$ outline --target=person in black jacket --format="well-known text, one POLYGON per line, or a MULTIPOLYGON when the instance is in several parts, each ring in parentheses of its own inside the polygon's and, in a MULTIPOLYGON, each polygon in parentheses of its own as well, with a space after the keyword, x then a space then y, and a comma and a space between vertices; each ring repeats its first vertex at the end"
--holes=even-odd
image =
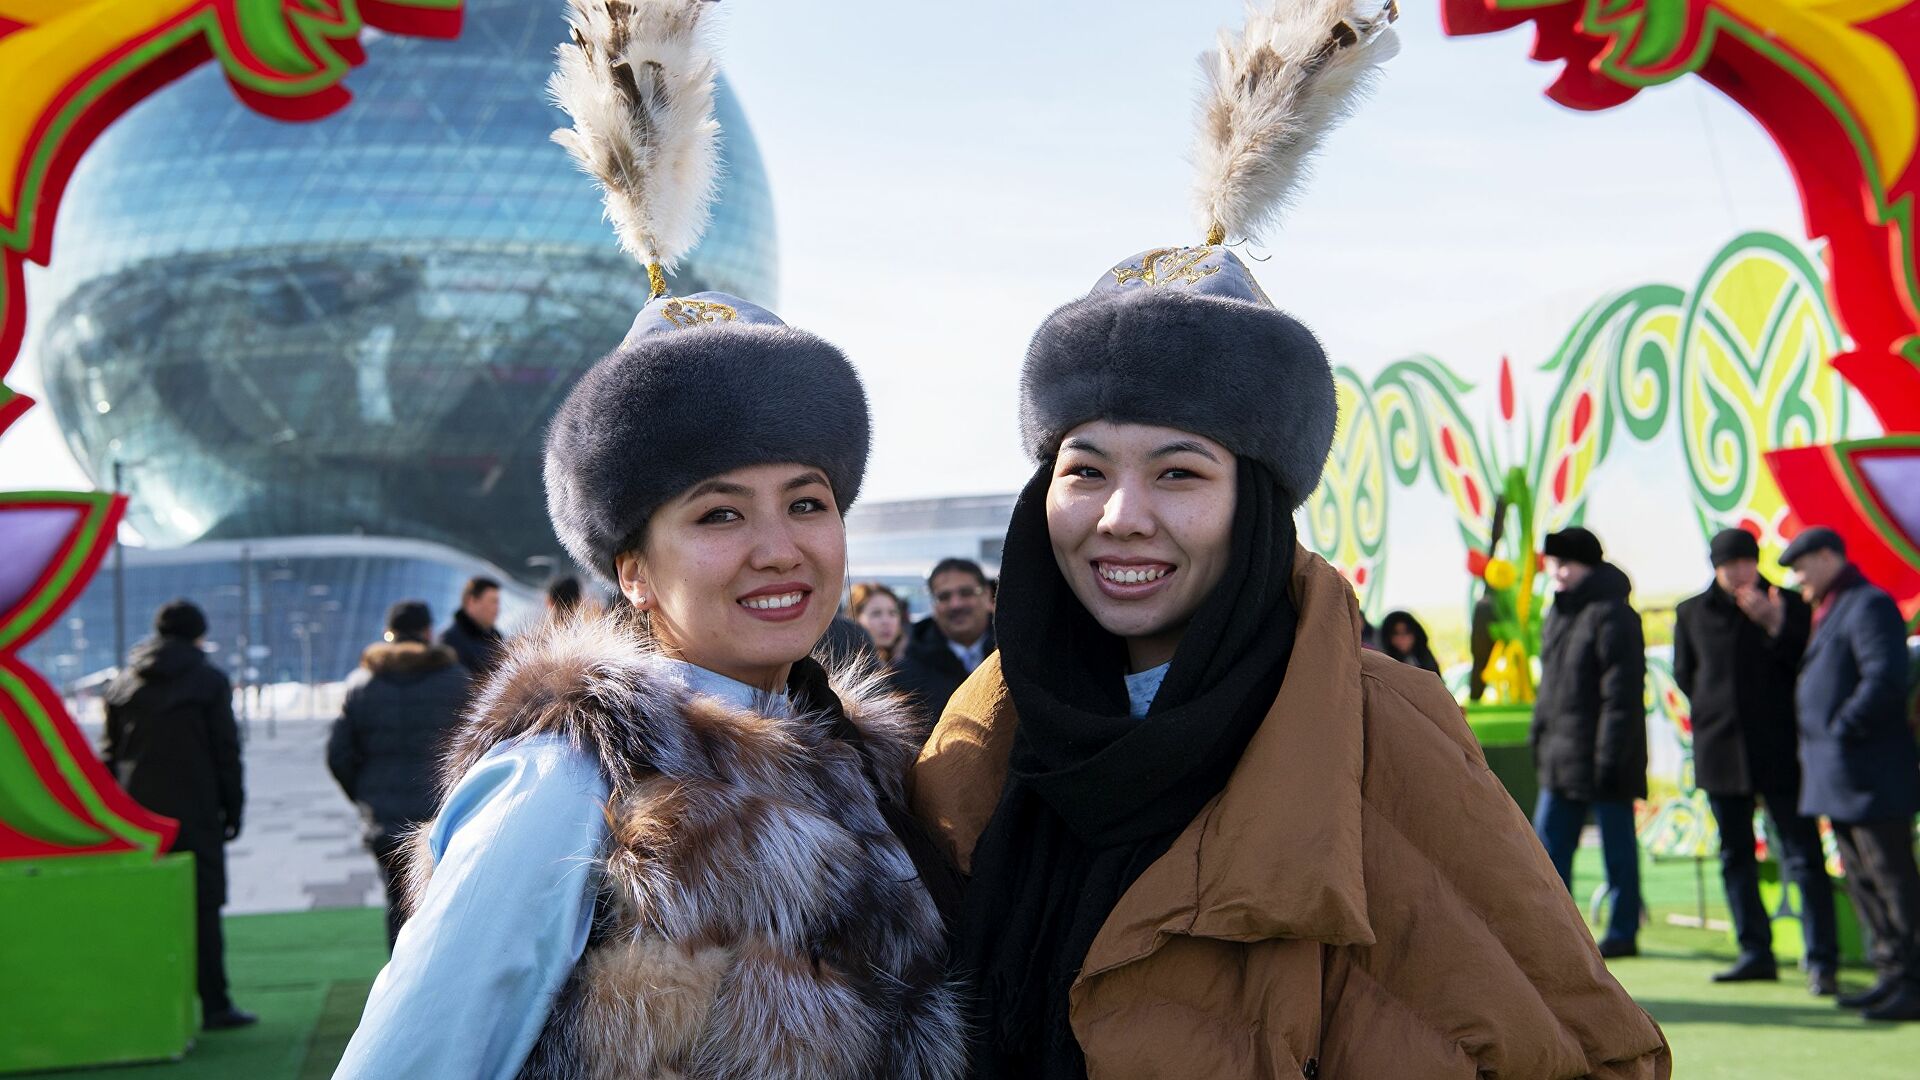
POLYGON ((153 622, 154 636, 132 648, 128 662, 106 692, 106 722, 102 752, 105 765, 132 798, 147 809, 180 822, 171 850, 190 852, 194 858, 196 896, 197 984, 204 1028, 216 1030, 253 1024, 257 1017, 236 1007, 228 994, 220 910, 226 901, 225 844, 240 836, 244 795, 240 742, 228 679, 208 662, 200 646, 209 625, 202 610, 182 598, 161 606, 153 622))
POLYGON ((933 615, 914 624, 891 675, 895 687, 910 697, 928 725, 937 722, 949 699, 971 672, 996 651, 992 623, 995 605, 993 592, 983 569, 970 559, 948 558, 937 563, 927 581, 934 604, 933 615))
POLYGON ((1810 990, 1821 996, 1837 994, 1838 947, 1833 896, 1816 821, 1799 813, 1800 775, 1794 701, 1796 674, 1811 628, 1811 609, 1797 594, 1769 583, 1758 572, 1759 543, 1746 531, 1728 528, 1709 543, 1715 580, 1704 592, 1678 605, 1672 665, 1677 685, 1688 697, 1692 714, 1695 782, 1706 794, 1720 834, 1722 877, 1741 953, 1733 967, 1712 977, 1717 982, 1777 980, 1771 919, 1761 899, 1753 827, 1757 798, 1764 806, 1784 877, 1798 884, 1802 898, 1802 929, 1810 990))
POLYGON ((504 639, 496 626, 501 606, 501 586, 497 580, 477 575, 467 581, 462 591, 460 608, 455 613, 451 622, 440 634, 439 643, 451 649, 462 665, 476 678, 485 678, 499 661, 503 651, 504 639))
POLYGON ((1860 1008, 1869 1020, 1920 1020, 1920 873, 1913 850, 1914 816, 1920 812, 1920 753, 1905 718, 1906 626, 1895 602, 1848 561, 1841 537, 1831 529, 1816 526, 1797 535, 1780 560, 1801 578, 1814 604, 1813 632, 1800 669, 1796 695, 1803 777, 1800 812, 1830 818, 1845 870, 1845 883, 1858 915, 1870 933, 1878 981, 1872 989, 1838 998, 1841 1007, 1860 1008))
POLYGON ((364 842, 377 861, 387 896, 387 931, 390 951, 404 920, 402 901, 406 840, 415 826, 432 818, 436 808, 435 772, 444 739, 459 721, 469 690, 469 676, 450 648, 429 643, 432 621, 428 605, 418 600, 397 602, 388 612, 385 638, 364 650, 360 668, 350 677, 341 715, 333 724, 327 750, 329 768, 345 793, 359 807, 364 823, 364 842))
POLYGON ((1647 761, 1644 640, 1639 617, 1627 601, 1632 587, 1626 575, 1604 559, 1600 541, 1588 530, 1575 527, 1547 535, 1544 545, 1545 567, 1556 587, 1556 597, 1543 625, 1540 684, 1529 738, 1541 787, 1534 826, 1561 876, 1571 886, 1572 859, 1589 812, 1599 825, 1611 908, 1610 922, 1599 944, 1603 957, 1637 956, 1637 932, 1642 908, 1633 801, 1647 796, 1647 761))

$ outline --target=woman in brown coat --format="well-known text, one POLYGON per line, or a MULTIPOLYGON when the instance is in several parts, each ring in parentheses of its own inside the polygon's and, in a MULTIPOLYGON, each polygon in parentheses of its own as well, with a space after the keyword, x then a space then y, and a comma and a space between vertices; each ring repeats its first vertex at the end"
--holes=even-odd
POLYGON ((1520 811, 1487 767, 1458 707, 1434 676, 1362 650, 1356 600, 1336 571, 1298 546, 1291 514, 1317 486, 1337 413, 1330 367, 1311 331, 1276 309, 1223 239, 1256 225, 1326 118, 1343 114, 1368 68, 1391 46, 1390 5, 1363 11, 1351 0, 1296 0, 1253 23, 1218 59, 1200 154, 1209 243, 1148 251, 1108 270, 1089 296, 1057 310, 1036 333, 1022 376, 1022 432, 1039 468, 1017 503, 1004 549, 998 656, 980 667, 951 701, 915 769, 914 807, 970 877, 955 951, 977 998, 972 1065, 979 1080, 1339 1077, 1357 1080, 1664 1079, 1672 1070, 1663 1034, 1610 977, 1579 915, 1520 811))

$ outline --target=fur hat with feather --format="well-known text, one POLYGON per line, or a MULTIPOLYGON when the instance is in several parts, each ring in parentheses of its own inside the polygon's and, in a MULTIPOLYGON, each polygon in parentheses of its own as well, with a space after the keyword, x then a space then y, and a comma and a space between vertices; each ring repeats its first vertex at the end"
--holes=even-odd
POLYGON ((644 265, 651 295, 623 342, 585 374, 558 411, 548 431, 544 473, 549 513, 558 536, 577 563, 612 582, 616 556, 640 544, 653 510, 695 483, 738 467, 792 462, 823 470, 843 511, 857 499, 868 455, 870 422, 864 389, 848 360, 834 346, 746 300, 714 291, 672 296, 667 275, 697 243, 709 220, 719 169, 719 126, 713 115, 717 65, 704 45, 705 24, 717 0, 569 0, 570 43, 561 45, 548 91, 573 124, 552 136, 599 185, 620 246, 644 265))
POLYGON ((1394 0, 1259 0, 1249 3, 1244 27, 1202 58, 1204 77, 1196 152, 1196 203, 1205 240, 1201 246, 1156 248, 1128 259, 1104 274, 1088 296, 1057 309, 1035 333, 1023 368, 1020 409, 1024 441, 1038 464, 1050 463, 1070 429, 1096 419, 1167 426, 1202 434, 1269 466, 1294 507, 1316 488, 1332 441, 1337 412, 1331 370, 1324 352, 1310 329, 1275 307, 1242 261, 1225 245, 1229 238, 1253 239, 1283 211, 1323 138, 1361 100, 1378 66, 1398 50, 1390 25, 1398 13, 1394 0))

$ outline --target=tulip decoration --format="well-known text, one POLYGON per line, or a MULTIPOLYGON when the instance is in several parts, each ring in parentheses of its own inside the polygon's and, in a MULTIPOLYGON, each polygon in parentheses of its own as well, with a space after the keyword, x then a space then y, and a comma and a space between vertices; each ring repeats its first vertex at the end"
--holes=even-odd
POLYGON ((1507 469, 1504 485, 1490 521, 1491 548, 1498 549, 1507 532, 1506 521, 1510 510, 1520 523, 1512 543, 1506 545, 1513 559, 1476 551, 1469 556, 1468 569, 1483 581, 1492 616, 1485 627, 1492 647, 1483 662, 1477 657, 1486 689, 1480 700, 1486 704, 1527 705, 1534 701, 1533 657, 1539 652, 1542 599, 1537 592, 1540 570, 1538 557, 1533 550, 1533 496, 1523 468, 1516 466, 1507 469))

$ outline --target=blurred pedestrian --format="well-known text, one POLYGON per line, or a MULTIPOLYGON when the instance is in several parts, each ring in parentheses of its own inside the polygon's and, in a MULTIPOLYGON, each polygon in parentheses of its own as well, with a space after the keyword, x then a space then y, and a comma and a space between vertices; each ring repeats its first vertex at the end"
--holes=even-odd
POLYGON ((1862 993, 1841 996, 1838 1003, 1872 1020, 1920 1020, 1920 874, 1913 851, 1913 817, 1920 812, 1920 755, 1905 717, 1905 624, 1894 601, 1847 559, 1844 540, 1831 529, 1814 526, 1797 535, 1780 560, 1800 577, 1814 606, 1811 638, 1801 665, 1796 694, 1803 779, 1799 810, 1805 815, 1829 817, 1843 861, 1847 888, 1861 921, 1871 933, 1876 985, 1862 993))
POLYGON ((204 1028, 214 1031, 256 1023, 257 1016, 237 1008, 229 996, 220 910, 228 897, 224 846, 240 836, 244 796, 240 741, 227 677, 210 664, 201 646, 209 625, 201 608, 183 598, 160 607, 153 622, 154 635, 132 648, 125 668, 107 689, 104 763, 128 794, 144 808, 180 822, 171 850, 193 854, 196 892, 197 980, 204 1028))
POLYGON ((484 576, 475 576, 467 581, 462 590, 460 608, 456 611, 450 624, 441 632, 439 642, 453 650, 462 665, 477 678, 485 678, 500 660, 504 639, 496 627, 501 605, 501 586, 498 581, 484 576))
POLYGON ((363 818, 363 842, 376 859, 387 898, 387 941, 391 950, 404 918, 405 843, 414 827, 432 818, 436 802, 435 769, 447 735, 458 723, 469 692, 469 675, 451 649, 431 643, 432 619, 427 603, 413 600, 398 602, 388 611, 383 639, 364 649, 359 669, 350 676, 341 714, 332 725, 327 751, 329 769, 363 818))
POLYGON ((1440 668, 1430 648, 1427 632, 1422 624, 1407 611, 1397 610, 1388 613, 1380 625, 1378 636, 1383 651, 1392 659, 1439 674, 1440 668))
POLYGON ((585 600, 585 595, 579 579, 570 575, 555 579, 546 588, 545 601, 548 620, 560 620, 570 617, 579 611, 585 600))
POLYGON ((1780 589, 1758 573, 1758 541, 1744 530, 1728 529, 1713 536, 1709 550, 1715 578, 1705 591, 1679 604, 1675 626, 1672 667, 1677 685, 1690 701, 1696 785, 1706 793, 1719 831, 1722 878, 1741 953, 1732 967, 1713 976, 1715 982, 1777 980, 1771 916, 1761 898, 1753 826, 1757 800, 1766 809, 1773 849, 1778 853, 1783 878, 1800 886, 1801 924, 1810 990, 1820 996, 1837 994, 1838 947, 1832 884, 1825 867, 1817 821, 1799 814, 1800 772, 1794 702, 1796 674, 1810 634, 1811 610, 1796 592, 1780 589))
POLYGON ((910 696, 927 724, 936 721, 956 689, 995 649, 992 621, 995 608, 988 577, 978 564, 965 558, 946 558, 937 563, 927 581, 934 605, 932 615, 914 624, 895 664, 895 685, 910 696))
POLYGON ((899 657, 906 639, 907 611, 899 596, 884 584, 877 581, 853 584, 849 608, 853 619, 864 628, 872 640, 876 657, 884 665, 891 666, 899 657))
POLYGON ((1541 791, 1533 823, 1557 870, 1571 888, 1573 857, 1590 814, 1598 823, 1612 914, 1598 947, 1605 958, 1637 955, 1637 933, 1643 908, 1633 802, 1648 795, 1644 640, 1639 616, 1630 604, 1631 582, 1621 570, 1604 559, 1600 540, 1585 528, 1573 527, 1546 536, 1543 562, 1557 593, 1542 630, 1541 675, 1530 736, 1541 791))

